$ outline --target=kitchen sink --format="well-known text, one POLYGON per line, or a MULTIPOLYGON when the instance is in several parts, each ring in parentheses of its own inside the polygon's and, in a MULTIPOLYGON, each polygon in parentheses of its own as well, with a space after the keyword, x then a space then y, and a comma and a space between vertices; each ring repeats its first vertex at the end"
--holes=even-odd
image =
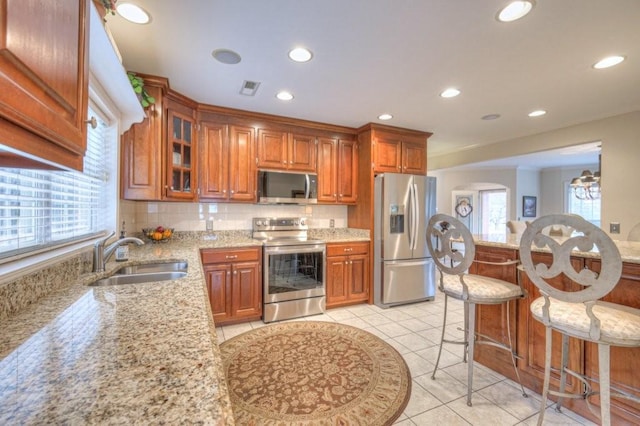
POLYGON ((125 284, 132 284, 153 282, 179 279, 187 276, 188 262, 179 262, 155 263, 148 264, 128 266, 119 269, 112 276, 98 280, 88 285, 92 286, 103 286, 125 284))
POLYGON ((156 263, 151 263, 138 265, 126 266, 119 269, 115 272, 115 275, 122 275, 143 274, 165 272, 183 271, 186 272, 189 264, 185 261, 174 261, 176 262, 156 263))

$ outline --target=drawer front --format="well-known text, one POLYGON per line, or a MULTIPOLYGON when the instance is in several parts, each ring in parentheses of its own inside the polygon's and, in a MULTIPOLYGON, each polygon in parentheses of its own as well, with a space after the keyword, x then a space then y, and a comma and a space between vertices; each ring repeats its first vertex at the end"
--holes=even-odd
POLYGON ((337 243, 327 244, 327 256, 338 256, 358 254, 368 254, 369 248, 369 242, 355 242, 353 243, 337 243))
POLYGON ((205 249, 201 250, 202 263, 205 264, 238 262, 251 261, 258 261, 261 256, 261 248, 251 248, 249 249, 205 249))

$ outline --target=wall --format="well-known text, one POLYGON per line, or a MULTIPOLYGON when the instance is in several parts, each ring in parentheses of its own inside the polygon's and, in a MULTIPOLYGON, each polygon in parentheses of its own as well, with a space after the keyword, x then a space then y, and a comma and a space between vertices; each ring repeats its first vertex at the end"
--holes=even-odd
POLYGON ((540 185, 540 172, 537 170, 517 168, 516 171, 516 180, 517 178, 515 196, 511 203, 515 205, 516 209, 511 211, 516 213, 509 218, 512 220, 534 220, 535 218, 524 218, 523 213, 523 196, 536 196, 536 217, 540 217, 541 206, 543 205, 540 195, 542 191, 540 185))
POLYGON ((610 222, 619 222, 621 226, 621 234, 611 236, 616 239, 625 239, 630 229, 640 221, 640 199, 637 195, 637 179, 630 178, 637 170, 640 157, 640 110, 631 113, 589 122, 535 135, 515 139, 439 156, 429 157, 428 162, 429 169, 433 171, 477 162, 542 151, 596 141, 602 141, 601 171, 602 175, 602 221, 604 230, 608 232, 610 222))
POLYGON ((540 174, 540 196, 539 211, 538 215, 541 216, 565 211, 565 205, 564 190, 565 184, 569 182, 574 178, 580 175, 583 170, 587 169, 593 172, 598 170, 598 164, 585 165, 567 168, 553 168, 543 169, 540 174))
POLYGON ((347 228, 347 206, 319 205, 309 206, 268 205, 229 203, 182 203, 129 201, 121 199, 120 208, 120 219, 127 222, 127 232, 131 233, 138 232, 143 228, 161 225, 180 231, 205 231, 207 218, 213 220, 214 230, 230 230, 243 229, 248 230, 252 228, 252 218, 257 217, 305 217, 309 219, 309 227, 314 228, 330 228, 330 219, 334 219, 336 228, 347 228))

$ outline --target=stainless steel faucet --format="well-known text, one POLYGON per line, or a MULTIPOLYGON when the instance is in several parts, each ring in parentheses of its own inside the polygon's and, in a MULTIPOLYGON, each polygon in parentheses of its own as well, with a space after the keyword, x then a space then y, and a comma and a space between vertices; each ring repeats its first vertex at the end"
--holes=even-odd
POLYGON ((144 244, 144 242, 138 238, 133 237, 119 238, 105 248, 106 241, 116 234, 113 230, 108 236, 98 241, 94 244, 93 259, 93 272, 101 272, 105 271, 105 265, 109 258, 115 251, 117 247, 124 244, 133 243, 139 246, 144 244))

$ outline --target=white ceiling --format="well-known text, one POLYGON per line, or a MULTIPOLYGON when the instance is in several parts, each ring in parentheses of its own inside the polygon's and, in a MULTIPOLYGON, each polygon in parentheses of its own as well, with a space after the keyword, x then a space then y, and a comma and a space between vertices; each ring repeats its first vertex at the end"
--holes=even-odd
POLYGON ((395 115, 386 124, 431 132, 429 155, 451 152, 465 147, 507 140, 640 109, 640 0, 539 0, 530 15, 510 24, 500 23, 494 17, 507 0, 192 0, 125 0, 136 3, 149 12, 153 20, 147 25, 130 24, 117 15, 106 18, 127 69, 168 77, 173 89, 204 103, 355 127, 375 121, 383 111, 395 115), (213 59, 210 52, 223 47, 238 52, 243 60, 237 65, 222 64, 213 59), (301 44, 313 50, 313 61, 304 64, 294 63, 286 57, 289 50, 301 44), (627 60, 616 67, 596 71, 590 65, 610 54, 627 55, 627 60), (255 98, 238 94, 244 79, 262 82, 255 98), (439 92, 453 85, 463 92, 453 99, 439 98, 439 92), (287 104, 274 98, 277 90, 290 90, 296 98, 287 104), (534 109, 546 109, 549 114, 536 118, 526 117, 534 109), (492 113, 502 114, 498 120, 484 121, 479 118, 492 113))

